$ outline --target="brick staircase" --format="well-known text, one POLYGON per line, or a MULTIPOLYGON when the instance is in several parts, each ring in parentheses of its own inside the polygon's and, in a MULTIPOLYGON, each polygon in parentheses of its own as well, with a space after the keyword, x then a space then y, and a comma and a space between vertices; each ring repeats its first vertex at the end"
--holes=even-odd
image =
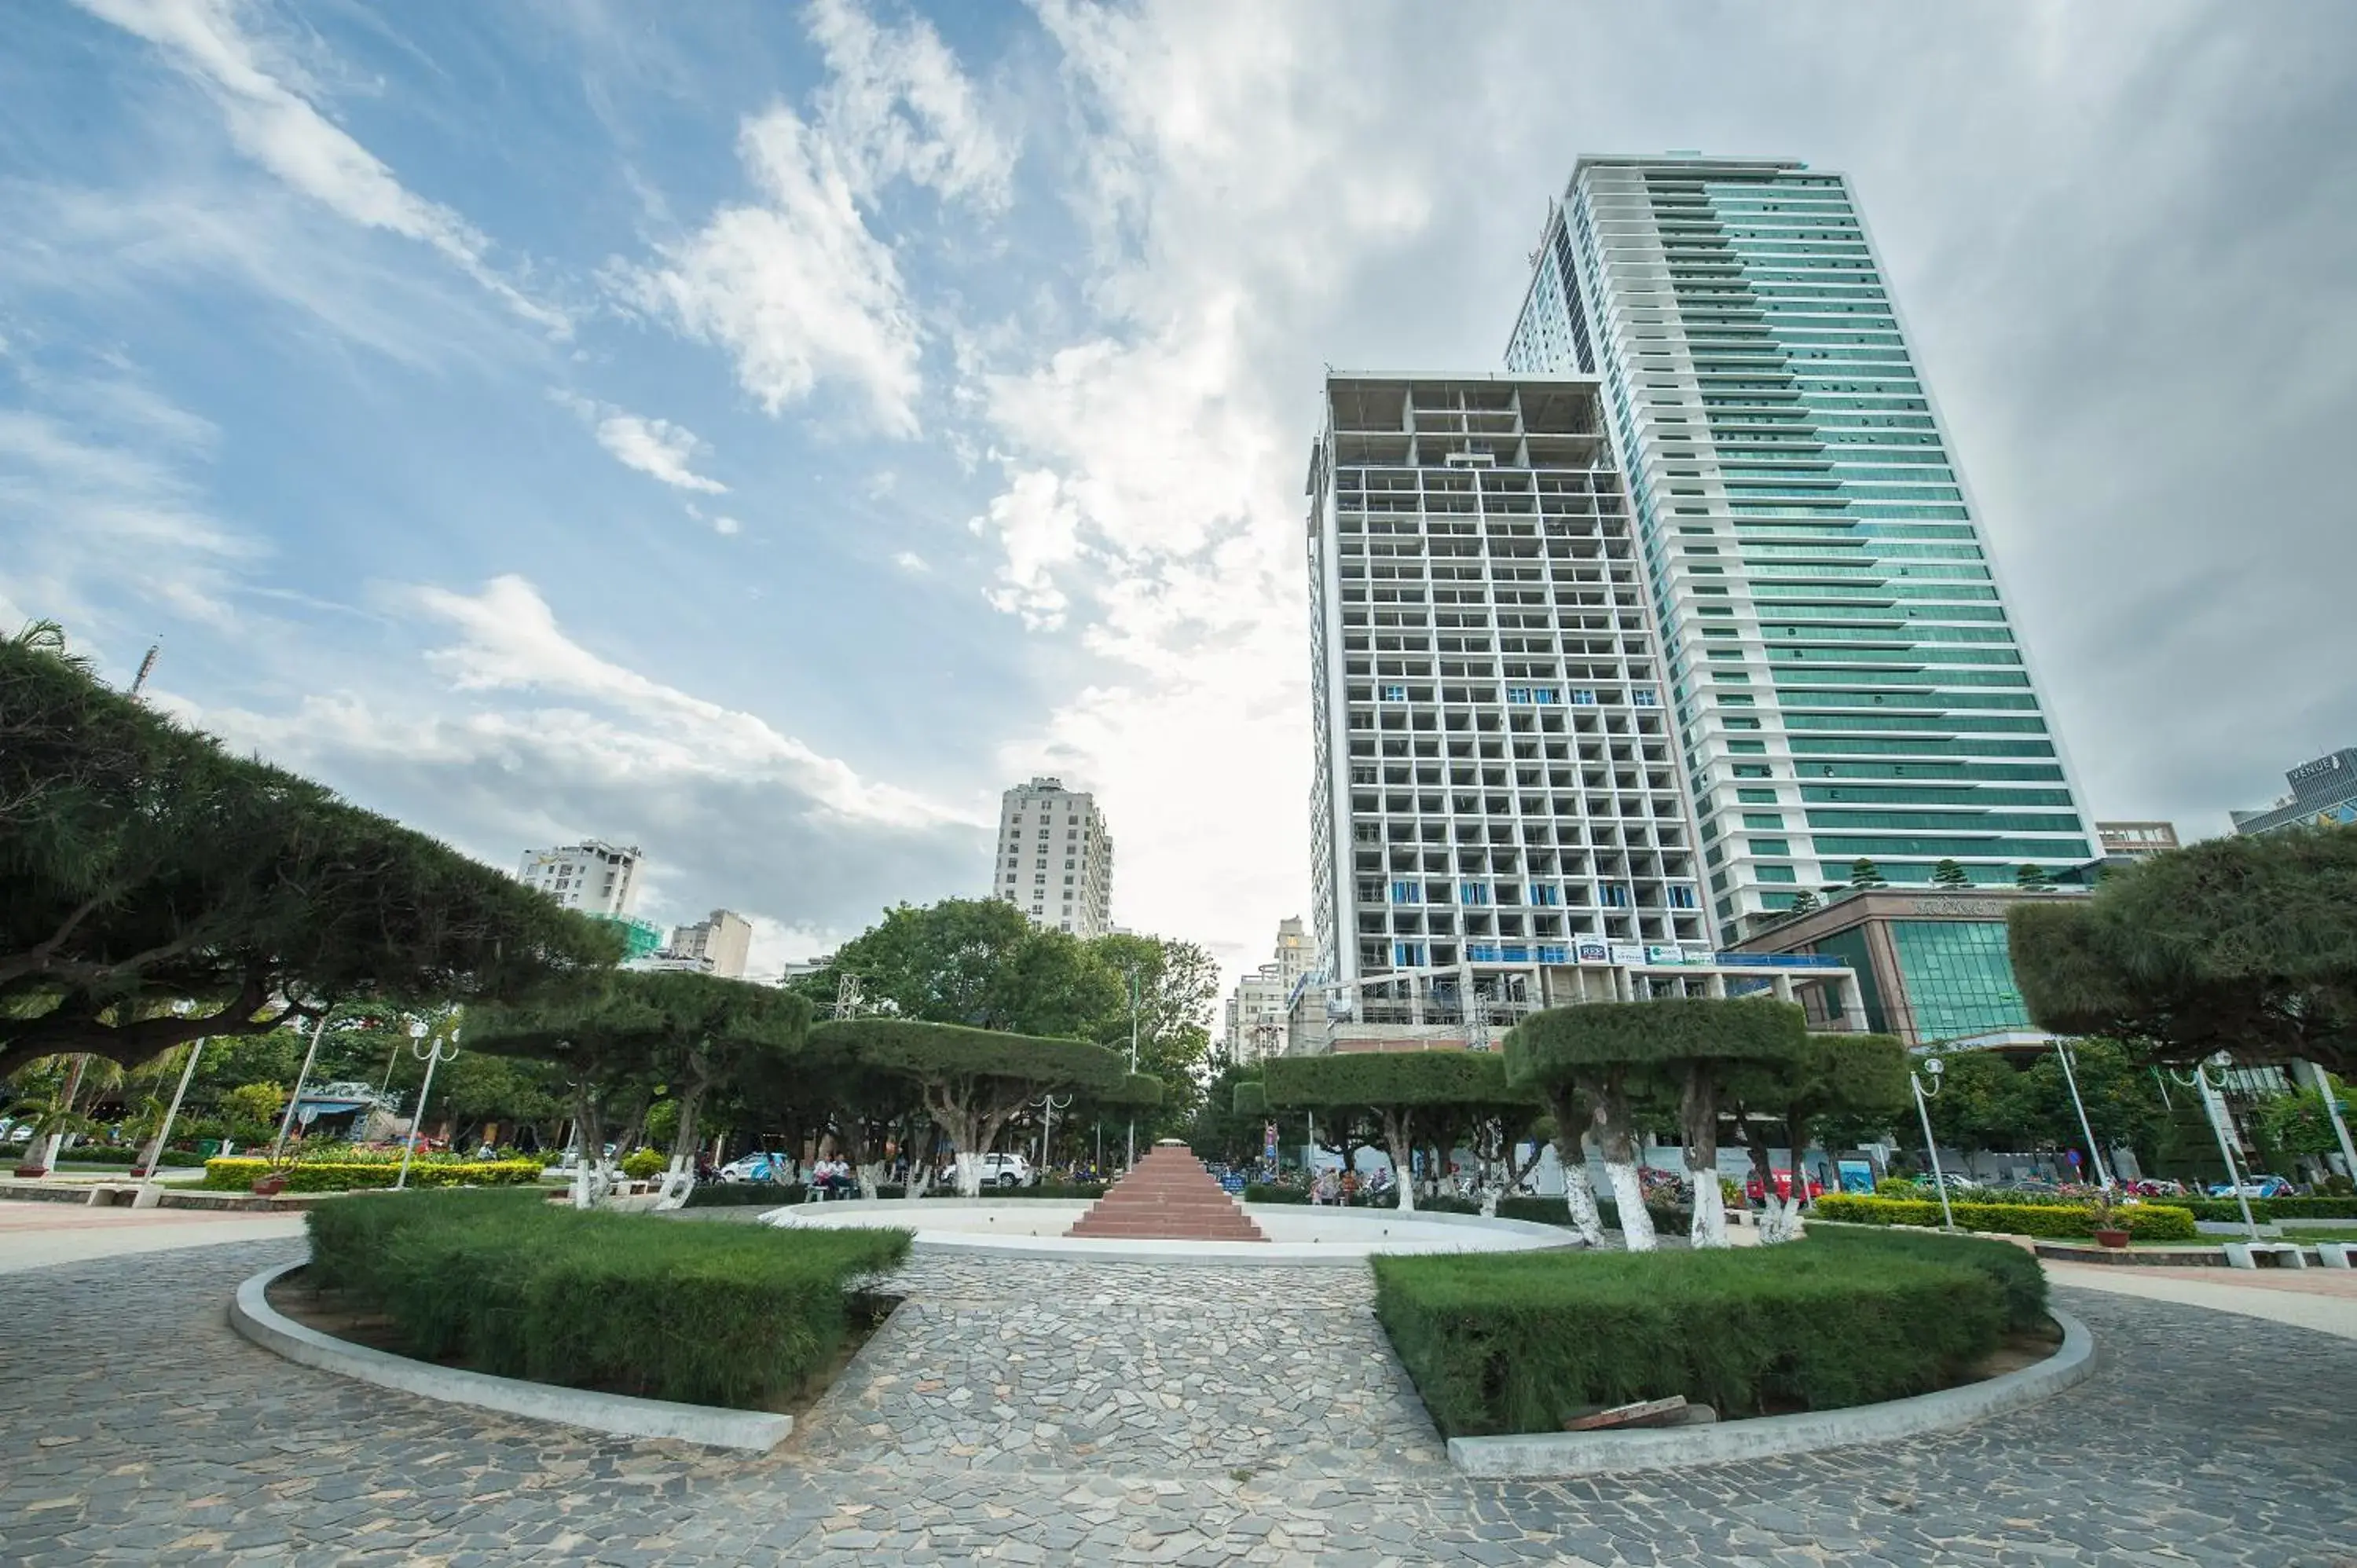
POLYGON ((1066 1232, 1071 1238, 1143 1239, 1265 1242, 1266 1238, 1182 1142, 1168 1139, 1156 1145, 1066 1232))

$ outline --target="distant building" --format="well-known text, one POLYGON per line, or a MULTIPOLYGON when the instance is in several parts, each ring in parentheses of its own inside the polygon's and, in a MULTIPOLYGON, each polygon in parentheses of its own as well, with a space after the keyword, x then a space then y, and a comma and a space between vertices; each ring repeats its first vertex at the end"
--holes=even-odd
POLYGON ((1092 794, 1067 790, 1056 778, 1041 777, 1005 791, 991 893, 1025 911, 1034 925, 1091 938, 1110 933, 1110 879, 1114 846, 1092 794))
POLYGON ((2023 899, 2084 898, 2085 890, 1975 887, 1953 890, 1888 887, 1835 892, 1823 908, 1788 919, 1737 945, 1736 955, 1805 955, 1839 963, 1857 975, 1867 1028, 1897 1036, 1910 1047, 1946 1042, 2001 1046, 2045 1040, 2031 1020, 2011 968, 2006 916, 2011 905, 2023 899))
POLYGON ((667 951, 674 958, 700 961, 708 972, 726 978, 742 978, 746 972, 752 930, 749 920, 726 909, 716 909, 703 921, 673 929, 667 951))
POLYGON ((2357 822, 2357 747, 2347 747, 2292 768, 2286 776, 2292 791, 2263 811, 2230 812, 2237 834, 2259 834, 2296 827, 2345 825, 2357 822))
POLYGON ((1309 970, 1313 951, 1304 919, 1296 916, 1280 921, 1273 960, 1243 977, 1224 1005, 1222 1042, 1227 1058, 1233 1062, 1249 1062, 1285 1053, 1294 993, 1309 970))
POLYGON ((787 961, 781 967, 778 979, 780 984, 822 971, 833 965, 835 955, 829 953, 811 958, 787 961))
POLYGON ((652 957, 663 949, 664 934, 661 928, 649 921, 625 916, 597 914, 591 917, 616 925, 623 930, 626 943, 623 961, 626 965, 652 957))
POLYGON ((2181 847, 2173 824, 2166 822, 2097 822, 2095 827, 2105 867, 2115 869, 2181 847))
POLYGON ((551 896, 562 906, 592 915, 621 918, 630 916, 637 897, 641 853, 638 846, 619 846, 596 839, 571 845, 525 853, 518 874, 521 881, 551 896))

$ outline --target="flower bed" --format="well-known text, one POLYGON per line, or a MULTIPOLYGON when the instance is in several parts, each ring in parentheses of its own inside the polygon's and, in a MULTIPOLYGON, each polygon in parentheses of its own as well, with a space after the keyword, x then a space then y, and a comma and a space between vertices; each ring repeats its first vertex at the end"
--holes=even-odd
MULTIPOLYGON (((518 1159, 484 1162, 421 1158, 412 1163, 407 1184, 411 1187, 487 1187, 538 1184, 544 1168, 535 1159, 518 1159)), ((282 1167, 289 1192, 330 1192, 393 1187, 401 1168, 396 1160, 309 1162, 282 1167)), ((254 1180, 273 1172, 266 1159, 235 1156, 209 1159, 200 1187, 210 1191, 248 1191, 254 1180)))
POLYGON ((1679 1395, 1728 1415, 1761 1414, 1790 1408, 1830 1409, 1896 1399, 1947 1386, 2001 1344, 2013 1307, 1997 1274, 1965 1255, 1933 1254, 1869 1240, 1865 1244, 1807 1240, 1770 1248, 1645 1253, 1529 1253, 1374 1257, 1377 1315, 1440 1430, 1449 1436, 1563 1430, 1566 1419, 1594 1405, 1679 1395))
MULTIPOLYGON (((1963 1229, 2051 1239, 2091 1237, 2096 1226, 2086 1206, 1986 1203, 1951 1199, 1954 1222, 1963 1229)), ((1938 1198, 1905 1199, 1829 1194, 1815 1200, 1811 1212, 1825 1219, 1869 1225, 1939 1228, 1945 1222, 1938 1198)), ((2194 1240, 2197 1236, 2191 1211, 2156 1200, 2120 1208, 2116 1217, 2134 1240, 2194 1240)))
POLYGON ((848 1329, 853 1289, 906 1258, 909 1232, 869 1229, 789 1232, 549 1207, 511 1192, 444 1192, 363 1197, 311 1210, 308 1283, 388 1316, 414 1357, 461 1359, 480 1371, 690 1402, 757 1409, 826 1367, 848 1329))

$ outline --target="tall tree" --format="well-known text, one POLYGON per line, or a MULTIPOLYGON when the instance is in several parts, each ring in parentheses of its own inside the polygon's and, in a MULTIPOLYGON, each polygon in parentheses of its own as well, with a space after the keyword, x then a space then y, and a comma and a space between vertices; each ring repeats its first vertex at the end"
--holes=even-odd
POLYGON ((1501 1114, 1507 1106, 1523 1114, 1536 1111, 1535 1096, 1526 1088, 1509 1084, 1502 1058, 1489 1052, 1419 1051, 1345 1053, 1270 1058, 1264 1066, 1265 1101, 1273 1109, 1315 1111, 1339 1116, 1368 1112, 1379 1127, 1396 1177, 1396 1205, 1403 1213, 1415 1210, 1414 1154, 1437 1137, 1447 1138, 1480 1116, 1501 1114))
POLYGON ((2357 1071, 2357 830, 2337 828, 2209 840, 2146 860, 2104 881, 2091 896, 2026 901, 2007 912, 2015 975, 2035 1022, 2056 1034, 2118 1039, 2161 1063, 2190 1064, 2222 1051, 2246 1065, 2305 1058, 2338 1074, 2357 1071))
POLYGON ((1741 1064, 1728 1077, 1724 1091, 1732 1125, 1748 1148, 1763 1193, 1762 1243, 1797 1240, 1802 1234, 1801 1210, 1809 1200, 1803 1155, 1820 1129, 1843 1117, 1889 1118, 1909 1103, 1907 1051, 1898 1038, 1878 1034, 1803 1034, 1784 1058, 1741 1064), (1783 1138, 1791 1161, 1789 1195, 1780 1198, 1768 1145, 1777 1134, 1783 1138))
POLYGON ((387 820, 347 805, 317 784, 247 759, 106 688, 45 634, 0 640, 0 1077, 44 1056, 80 1051, 130 1067, 198 1037, 261 1034, 350 998, 463 1000, 522 995, 540 984, 611 965, 619 940, 493 870, 387 820))

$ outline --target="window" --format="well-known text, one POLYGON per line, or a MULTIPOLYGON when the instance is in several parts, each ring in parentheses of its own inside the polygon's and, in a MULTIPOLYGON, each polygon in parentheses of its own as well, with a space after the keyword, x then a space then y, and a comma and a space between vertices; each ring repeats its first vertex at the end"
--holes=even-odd
POLYGON ((1391 884, 1391 901, 1395 904, 1412 904, 1421 902, 1421 885, 1414 881, 1395 881, 1391 884))
POLYGON ((1403 685, 1387 685, 1383 688, 1382 701, 1390 702, 1404 702, 1407 700, 1407 689, 1403 685))
POLYGON ((1780 812, 1743 812, 1742 817, 1743 826, 1747 829, 1780 830, 1785 825, 1780 812))
POLYGON ((1756 837, 1750 840, 1750 852, 1756 855, 1782 855, 1791 854, 1789 839, 1756 837))
POLYGON ((1570 700, 1573 705, 1596 705, 1598 702, 1597 694, 1593 690, 1582 689, 1574 689, 1571 693, 1570 700))

